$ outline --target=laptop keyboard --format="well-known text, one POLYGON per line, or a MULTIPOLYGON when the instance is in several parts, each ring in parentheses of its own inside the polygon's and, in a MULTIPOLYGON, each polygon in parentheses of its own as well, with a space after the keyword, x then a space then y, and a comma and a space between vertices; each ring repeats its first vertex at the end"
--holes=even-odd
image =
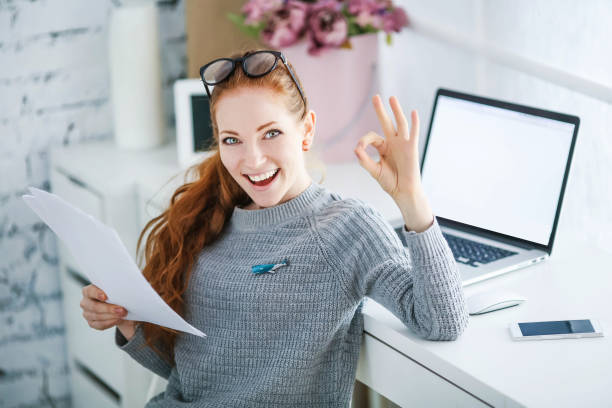
MULTIPOLYGON (((493 246, 484 244, 447 233, 442 233, 447 241, 457 263, 458 262, 473 267, 477 267, 481 264, 486 264, 518 253, 493 246)), ((403 244, 407 244, 403 240, 401 231, 403 227, 394 228, 403 244)))
POLYGON ((513 255, 518 253, 500 248, 484 244, 446 233, 442 233, 447 241, 456 261, 460 263, 475 267, 480 266, 474 263, 485 264, 513 255))

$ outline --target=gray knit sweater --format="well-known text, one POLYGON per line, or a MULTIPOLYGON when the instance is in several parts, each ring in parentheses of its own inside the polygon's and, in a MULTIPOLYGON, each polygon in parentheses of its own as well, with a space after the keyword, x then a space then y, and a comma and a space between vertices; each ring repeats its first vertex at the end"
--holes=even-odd
POLYGON ((208 335, 203 338, 181 332, 176 339, 174 365, 170 366, 145 345, 141 328, 129 342, 116 330, 116 344, 142 365, 168 380, 167 390, 148 401, 147 407, 349 407, 363 331, 362 300, 366 295, 384 306, 421 337, 432 340, 455 340, 469 323, 460 277, 452 253, 441 233, 437 220, 424 233, 402 232, 403 244, 389 223, 373 208, 360 200, 346 199, 313 182, 304 192, 283 204, 258 210, 235 209, 227 227, 217 241, 202 250, 192 273, 185 296, 186 304, 184 319, 208 335), (250 270, 253 265, 279 263, 286 259, 290 264, 274 271, 256 274, 250 270))

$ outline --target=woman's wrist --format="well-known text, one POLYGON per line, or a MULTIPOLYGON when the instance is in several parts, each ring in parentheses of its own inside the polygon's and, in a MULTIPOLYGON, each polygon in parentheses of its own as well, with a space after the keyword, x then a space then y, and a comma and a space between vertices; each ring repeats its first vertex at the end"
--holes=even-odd
POLYGON ((433 214, 426 197, 424 193, 420 192, 409 196, 396 199, 396 203, 400 210, 407 230, 419 233, 427 230, 433 224, 433 214))
POLYGON ((405 224, 404 227, 405 231, 408 232, 414 232, 416 233, 423 232, 429 229, 434 223, 434 218, 433 214, 431 220, 429 223, 422 231, 418 231, 412 228, 405 224))
POLYGON ((135 330, 136 332, 137 325, 135 321, 127 320, 125 320, 120 323, 116 325, 119 330, 128 342, 135 334, 135 330))

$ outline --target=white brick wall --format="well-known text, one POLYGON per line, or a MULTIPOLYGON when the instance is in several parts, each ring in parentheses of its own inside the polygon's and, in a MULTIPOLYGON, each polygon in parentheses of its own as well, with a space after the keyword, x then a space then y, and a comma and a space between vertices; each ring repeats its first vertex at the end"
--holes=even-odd
MULTIPOLYGON (((23 202, 20 196, 25 193, 27 185, 49 190, 48 150, 50 146, 78 143, 91 139, 112 139, 112 118, 109 94, 107 29, 110 12, 115 5, 112 1, 65 0, 61 1, 0 1, 0 407, 70 407, 70 402, 59 279, 55 236, 23 202)), ((166 121, 169 127, 174 126, 172 87, 174 80, 186 77, 185 22, 183 1, 160 6, 160 32, 162 52, 162 79, 166 121)))

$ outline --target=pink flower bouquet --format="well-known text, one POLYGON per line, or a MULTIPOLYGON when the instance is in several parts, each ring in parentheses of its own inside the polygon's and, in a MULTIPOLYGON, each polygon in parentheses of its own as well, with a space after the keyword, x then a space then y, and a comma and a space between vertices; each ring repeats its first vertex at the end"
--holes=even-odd
POLYGON ((341 47, 351 48, 350 37, 358 35, 382 31, 386 33, 387 43, 391 44, 391 32, 398 32, 409 24, 408 17, 402 7, 394 7, 391 0, 315 0, 310 1, 290 0, 250 0, 243 6, 241 15, 231 13, 227 16, 248 34, 259 38, 266 44, 276 49, 292 45, 305 37, 308 42, 308 54, 317 55, 324 49, 341 47))

